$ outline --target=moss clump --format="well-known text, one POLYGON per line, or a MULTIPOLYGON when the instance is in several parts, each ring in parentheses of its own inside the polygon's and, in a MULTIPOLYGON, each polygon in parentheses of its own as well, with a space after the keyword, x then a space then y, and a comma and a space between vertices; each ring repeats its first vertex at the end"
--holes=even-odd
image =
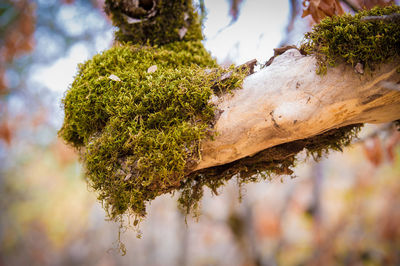
MULTIPOLYGON (((135 7, 133 1, 121 0, 106 0, 106 12, 110 14, 114 25, 120 28, 115 34, 116 40, 124 42, 130 42, 136 44, 140 44, 161 45, 171 43, 178 41, 188 41, 203 40, 200 21, 197 14, 194 10, 191 0, 159 0, 155 1, 156 6, 152 7, 141 6, 135 7)), ((145 1, 137 1, 140 2, 147 2, 145 1)))
POLYGON ((341 16, 328 17, 324 19, 318 24, 314 26, 311 32, 306 33, 304 42, 301 46, 301 50, 306 53, 316 55, 318 62, 318 66, 317 73, 326 73, 328 66, 334 66, 339 60, 354 65, 361 63, 366 67, 372 69, 374 65, 388 61, 392 58, 400 55, 400 24, 396 21, 385 21, 381 20, 369 21, 363 21, 362 18, 368 16, 376 16, 389 15, 395 13, 400 13, 400 6, 390 6, 382 8, 377 7, 368 11, 362 11, 352 16, 348 14, 341 16))
MULTIPOLYGON (((65 119, 59 135, 70 144, 80 149, 86 169, 86 175, 90 184, 99 194, 99 198, 113 220, 130 210, 138 216, 145 216, 145 204, 159 195, 178 189, 185 178, 185 170, 198 160, 200 140, 210 136, 209 130, 214 120, 214 106, 208 103, 216 81, 225 70, 219 68, 215 71, 203 71, 208 67, 218 67, 201 43, 197 41, 172 43, 159 48, 130 45, 118 46, 95 56, 90 60, 79 66, 79 71, 71 87, 64 98, 65 119)), ((225 91, 239 87, 245 73, 234 71, 230 79, 218 84, 218 88, 225 91)))
MULTIPOLYGON (((133 1, 122 0, 106 1, 108 12, 112 14, 114 24, 121 28, 115 35, 122 44, 95 56, 90 60, 79 66, 79 72, 63 100, 65 119, 59 134, 65 141, 78 149, 85 166, 87 181, 96 190, 111 220, 122 221, 122 215, 128 213, 143 217, 146 213, 146 203, 163 194, 178 191, 182 192, 179 201, 183 209, 188 213, 197 206, 205 186, 211 188, 214 193, 229 180, 235 177, 240 184, 266 179, 273 175, 292 174, 291 168, 296 164, 296 154, 305 149, 317 159, 330 149, 339 150, 344 146, 348 145, 359 129, 359 124, 329 131, 316 137, 284 144, 265 150, 255 155, 228 164, 191 173, 186 171, 196 164, 199 158, 199 145, 204 138, 213 138, 212 128, 215 118, 215 107, 208 102, 212 94, 229 91, 239 87, 246 74, 247 69, 230 70, 229 79, 220 80, 221 75, 229 71, 219 68, 202 44, 201 27, 190 0, 168 1, 158 0, 148 13, 136 13, 128 8, 133 1), (141 22, 129 23, 129 17, 142 18, 141 22), (183 28, 187 28, 184 35, 179 31, 183 28), (156 15, 152 13, 153 8, 158 9, 156 15), (213 67, 216 71, 204 71, 213 67)), ((305 52, 318 54, 321 67, 334 63, 337 58, 337 45, 331 45, 327 28, 318 25, 316 30, 308 35, 309 42, 302 45, 305 52)), ((343 46, 339 50, 348 49, 347 54, 358 54, 357 49, 350 53, 355 46, 343 46)), ((346 20, 338 24, 353 23, 349 15, 346 20)), ((382 11, 375 10, 376 14, 389 14, 382 11)), ((340 17, 331 21, 341 21, 340 17)), ((351 59, 354 64, 358 59, 351 59)), ((328 25, 334 22, 323 22, 328 25)), ((375 60, 367 60, 369 64, 375 60)))

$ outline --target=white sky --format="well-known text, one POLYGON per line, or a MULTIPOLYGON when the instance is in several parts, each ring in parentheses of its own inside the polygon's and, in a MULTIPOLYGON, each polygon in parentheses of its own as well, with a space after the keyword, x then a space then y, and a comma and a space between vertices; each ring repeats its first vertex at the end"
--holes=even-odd
POLYGON ((205 44, 206 48, 221 62, 227 59, 232 61, 233 63, 240 64, 255 58, 261 62, 267 61, 273 54, 273 48, 277 47, 282 39, 282 35, 286 26, 288 15, 288 1, 258 0, 247 0, 242 4, 238 21, 230 27, 218 33, 222 28, 228 25, 231 19, 228 15, 228 1, 224 0, 206 0, 205 3, 208 10, 207 21, 206 19, 204 32, 207 38, 205 44))
MULTIPOLYGON (((205 2, 208 12, 204 27, 204 31, 206 38, 205 46, 220 63, 229 61, 233 63, 240 64, 255 58, 261 62, 265 62, 273 53, 273 48, 277 47, 282 38, 288 15, 288 1, 256 0, 247 0, 242 4, 239 18, 236 23, 230 27, 226 28, 231 19, 228 13, 228 1, 224 0, 206 0, 205 2)), ((37 68, 31 75, 30 81, 42 84, 58 94, 60 99, 64 92, 72 82, 77 70, 77 64, 89 59, 91 55, 83 43, 78 43, 72 47, 66 56, 58 60, 52 64, 37 68)), ((108 32, 100 37, 96 42, 96 48, 97 52, 107 49, 112 41, 112 33, 108 32)), ((64 14, 69 11, 66 9, 63 14, 64 19, 73 18, 73 14, 64 14)))

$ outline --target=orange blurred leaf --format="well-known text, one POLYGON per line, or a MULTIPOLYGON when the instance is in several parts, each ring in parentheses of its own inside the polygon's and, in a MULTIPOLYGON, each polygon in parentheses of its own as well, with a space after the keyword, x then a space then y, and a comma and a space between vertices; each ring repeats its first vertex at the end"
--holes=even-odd
POLYGON ((278 215, 271 213, 266 213, 259 216, 255 218, 257 219, 255 220, 256 226, 255 224, 257 234, 263 237, 270 238, 278 238, 282 235, 282 230, 280 221, 280 217, 278 215))
POLYGON ((373 165, 377 166, 381 164, 383 160, 383 150, 381 141, 379 137, 377 135, 373 137, 365 140, 363 146, 364 152, 367 158, 373 165))
POLYGON ((400 144, 400 132, 398 131, 394 131, 392 135, 390 136, 386 146, 386 150, 388 154, 389 160, 394 163, 396 154, 395 153, 395 149, 398 144, 400 144))
POLYGON ((24 53, 32 51, 34 45, 34 41, 33 34, 35 30, 35 10, 34 6, 32 2, 28 0, 21 0, 19 1, 14 1, 13 4, 18 13, 18 17, 16 21, 10 24, 5 28, 5 32, 3 46, 0 47, 0 53, 3 57, 0 61, 4 61, 8 62, 12 61, 15 57, 20 55, 24 53))
MULTIPOLYGON (((0 67, 0 94, 5 92, 6 88, 7 88, 7 84, 5 78, 5 71, 4 69, 0 67)), ((1 60, 0 62, 1 64, 1 60)))
POLYGON ((8 123, 6 122, 2 122, 4 123, 0 124, 0 139, 2 139, 9 145, 11 144, 12 138, 12 131, 8 123))

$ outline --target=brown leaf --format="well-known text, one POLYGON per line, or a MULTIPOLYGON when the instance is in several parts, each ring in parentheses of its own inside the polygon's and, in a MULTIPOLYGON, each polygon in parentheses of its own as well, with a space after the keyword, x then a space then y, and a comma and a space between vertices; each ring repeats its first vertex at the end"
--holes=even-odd
POLYGON ((307 17, 305 16, 311 15, 314 21, 318 23, 321 20, 327 16, 340 15, 344 13, 344 12, 338 0, 303 0, 303 7, 306 7, 303 11, 302 17, 307 17))
POLYGON ((153 65, 151 66, 147 69, 147 73, 155 73, 153 72, 157 71, 157 65, 153 65))
POLYGON ((121 81, 121 79, 117 76, 113 74, 110 74, 108 78, 115 81, 121 81))

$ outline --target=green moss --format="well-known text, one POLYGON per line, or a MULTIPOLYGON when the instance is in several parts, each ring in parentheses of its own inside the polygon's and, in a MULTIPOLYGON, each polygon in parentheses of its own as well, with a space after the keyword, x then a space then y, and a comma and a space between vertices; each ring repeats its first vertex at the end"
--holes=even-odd
MULTIPOLYGON (((179 203, 187 214, 196 209, 203 194, 204 187, 209 187, 215 194, 229 179, 236 178, 240 186, 245 183, 268 179, 273 175, 293 175, 292 169, 296 163, 296 155, 304 149, 316 160, 330 150, 340 150, 354 138, 361 125, 354 125, 332 130, 311 138, 287 143, 262 151, 255 155, 228 164, 190 173, 189 169, 196 165, 200 155, 199 144, 206 138, 212 138, 216 109, 209 101, 213 93, 223 93, 239 88, 247 70, 225 70, 219 67, 202 45, 201 27, 190 0, 170 1, 157 1, 157 15, 146 17, 139 23, 128 24, 126 15, 142 17, 142 14, 132 14, 126 8, 127 1, 106 1, 107 11, 112 14, 114 24, 121 28, 115 35, 122 44, 95 56, 80 66, 77 76, 63 99, 65 118, 59 134, 65 141, 79 150, 90 186, 96 191, 111 219, 123 223, 123 214, 132 214, 139 218, 146 215, 146 204, 161 194, 181 192, 179 203), (228 71, 232 72, 229 78, 221 82, 219 78, 228 71), (183 26, 188 29, 182 40, 179 31, 183 26), (204 71, 212 67, 216 71, 204 71)), ((380 22, 359 22, 359 16, 388 14, 399 11, 396 6, 359 15, 340 17, 325 20, 305 36, 308 40, 301 48, 308 53, 318 54, 320 70, 340 59, 353 64, 361 62, 370 67, 374 63, 389 59, 389 53, 398 54, 398 32, 393 32, 397 25, 385 25, 380 22), (377 55, 366 54, 371 49, 378 49, 377 55), (331 31, 337 31, 337 38, 332 40, 331 31), (372 42, 370 47, 364 43, 372 42), (360 32, 360 37, 353 37, 360 32)))
POLYGON ((355 65, 360 62, 368 69, 373 69, 375 65, 385 62, 395 57, 400 55, 400 24, 395 21, 385 21, 381 20, 371 21, 363 21, 362 18, 368 16, 376 16, 387 15, 400 12, 400 6, 391 6, 382 8, 377 7, 369 11, 362 11, 352 16, 348 14, 341 16, 328 17, 324 19, 318 24, 314 26, 312 32, 306 33, 304 42, 301 46, 301 50, 306 53, 316 55, 318 62, 318 66, 317 73, 326 73, 328 66, 334 66, 339 62, 343 62, 355 65))
MULTIPOLYGON (((85 166, 87 178, 90 184, 99 194, 99 198, 113 220, 120 215, 130 211, 139 216, 145 216, 145 204, 159 195, 178 189, 185 178, 185 170, 198 160, 200 140, 211 136, 208 132, 214 120, 214 106, 208 103, 217 79, 225 70, 219 68, 200 42, 180 42, 166 45, 160 48, 126 45, 115 47, 96 56, 79 67, 79 72, 64 99, 65 119, 59 135, 70 144, 80 149, 85 166), (203 71, 208 67, 215 67, 217 71, 203 71), (154 66, 158 68, 153 72, 149 68, 154 66)), ((225 91, 239 87, 245 74, 239 71, 233 71, 232 78, 219 84, 218 88, 225 91)))
POLYGON ((164 0, 158 0, 153 12, 149 10, 149 13, 153 13, 152 17, 133 10, 141 10, 146 13, 144 9, 130 7, 133 1, 119 0, 106 0, 106 12, 111 14, 113 24, 119 28, 115 35, 116 39, 123 42, 130 42, 136 44, 140 44, 161 45, 178 41, 188 41, 203 40, 200 21, 197 14, 194 10, 191 0, 176 0, 172 1, 164 0), (140 20, 140 22, 134 23, 128 23, 129 18, 134 18, 140 20), (183 37, 180 36, 180 32, 183 28, 186 31, 183 37))

